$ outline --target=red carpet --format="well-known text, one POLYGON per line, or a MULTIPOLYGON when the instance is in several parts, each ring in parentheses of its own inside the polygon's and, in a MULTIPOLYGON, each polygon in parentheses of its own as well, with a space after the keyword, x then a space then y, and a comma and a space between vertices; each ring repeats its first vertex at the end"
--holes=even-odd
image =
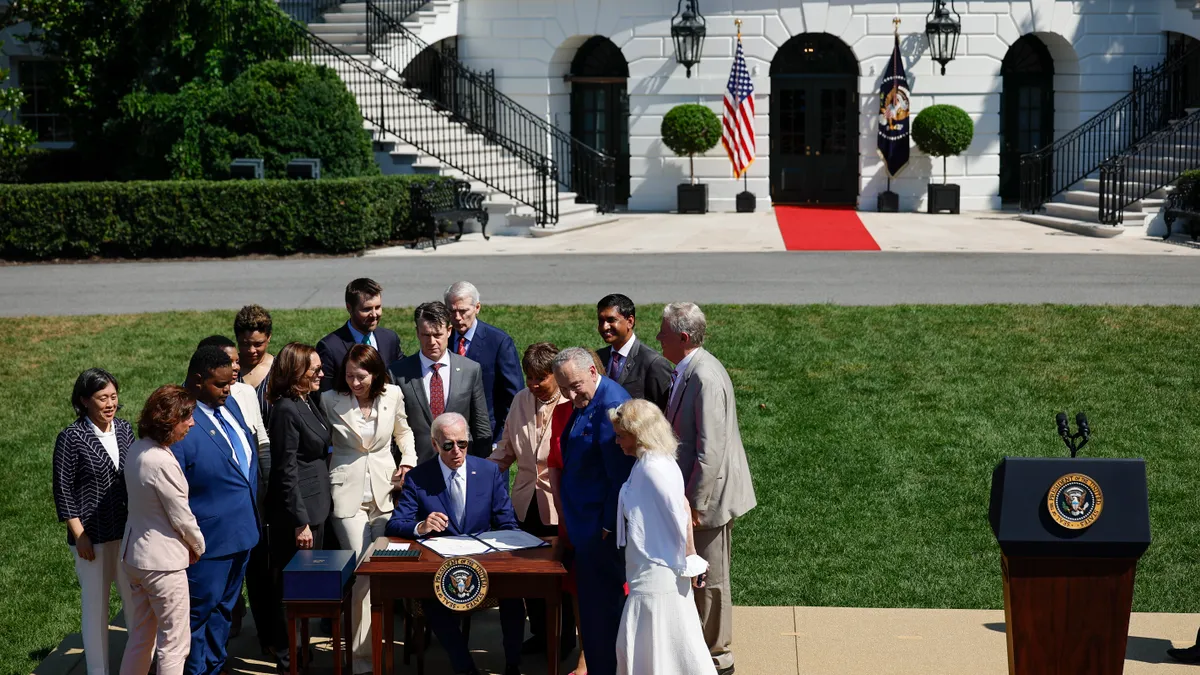
POLYGON ((820 207, 774 206, 779 228, 787 251, 816 251, 881 250, 861 221, 852 207, 820 207))

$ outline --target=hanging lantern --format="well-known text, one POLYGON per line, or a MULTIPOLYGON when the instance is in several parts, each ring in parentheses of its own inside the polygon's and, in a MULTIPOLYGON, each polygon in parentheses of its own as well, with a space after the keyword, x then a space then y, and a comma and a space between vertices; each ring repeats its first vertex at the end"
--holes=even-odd
POLYGON ((679 0, 676 13, 672 20, 671 27, 671 35, 674 43, 677 62, 685 67, 687 77, 690 78, 692 67, 700 62, 702 49, 706 33, 706 23, 696 6, 698 0, 679 0))
POLYGON ((933 60, 941 65, 941 74, 945 76, 946 64, 955 58, 961 29, 961 17, 954 9, 953 0, 950 1, 951 7, 947 9, 945 0, 934 0, 934 9, 927 17, 926 27, 925 31, 928 41, 930 53, 933 60))

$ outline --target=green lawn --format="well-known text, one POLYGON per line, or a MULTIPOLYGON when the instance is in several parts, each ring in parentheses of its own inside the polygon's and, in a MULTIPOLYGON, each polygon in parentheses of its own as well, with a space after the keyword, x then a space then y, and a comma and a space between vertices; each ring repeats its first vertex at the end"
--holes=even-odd
MULTIPOLYGON (((1087 411, 1094 433, 1085 455, 1147 458, 1155 542, 1142 560, 1134 604, 1138 611, 1193 611, 1200 570, 1200 460, 1200 424, 1189 414, 1199 408, 1200 363, 1188 347, 1200 330, 1200 310, 1177 308, 981 307, 898 307, 884 308, 709 306, 710 348, 727 366, 737 387, 741 425, 760 505, 735 527, 734 598, 738 604, 991 608, 1002 607, 998 552, 986 521, 990 471, 1003 455, 1062 456, 1066 450, 1054 432, 1056 410, 1087 411)), ((193 345, 208 333, 230 331, 232 311, 107 317, 0 320, 0 452, 7 460, 0 491, 0 673, 24 673, 78 624, 78 591, 62 527, 56 521, 50 490, 52 444, 57 431, 70 421, 69 392, 77 372, 98 364, 121 379, 125 418, 134 419, 146 395, 156 386, 181 379, 193 345)), ((520 349, 536 339, 598 346, 591 308, 486 307, 483 317, 513 333, 520 349)), ((313 342, 344 319, 340 310, 276 311, 274 350, 291 340, 313 342)), ((406 351, 415 347, 407 310, 389 310, 385 324, 400 327, 406 351)), ((657 327, 642 326, 642 337, 652 339, 657 327)))

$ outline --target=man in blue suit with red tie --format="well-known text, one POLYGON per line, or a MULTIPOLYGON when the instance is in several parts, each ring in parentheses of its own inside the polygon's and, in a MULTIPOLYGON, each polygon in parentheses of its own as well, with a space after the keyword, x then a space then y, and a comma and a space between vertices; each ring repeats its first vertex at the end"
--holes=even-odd
POLYGON ((593 675, 614 675, 616 671, 616 641, 625 600, 624 590, 625 574, 623 557, 616 545, 617 502, 621 488, 629 476, 635 460, 618 447, 608 411, 631 398, 623 387, 598 373, 591 353, 579 346, 561 351, 553 361, 554 375, 562 393, 572 404, 574 409, 561 438, 563 468, 561 480, 562 517, 575 554, 581 634, 589 672, 593 675))
MULTIPOLYGON (((431 439, 437 455, 409 471, 385 531, 386 535, 416 539, 440 535, 471 535, 497 530, 520 530, 507 490, 507 478, 493 462, 467 454, 470 445, 468 423, 462 415, 453 412, 440 415, 431 424, 431 439)), ((436 601, 423 601, 423 610, 431 628, 448 655, 455 673, 478 674, 459 626, 459 617, 436 601)), ((505 599, 500 601, 500 613, 506 664, 505 675, 519 675, 520 658, 525 616, 523 600, 505 599)))
POLYGON ((504 331, 477 318, 481 307, 479 291, 472 283, 461 281, 451 285, 444 294, 444 302, 451 312, 453 332, 447 345, 452 352, 470 359, 480 365, 493 438, 496 443, 502 439, 505 423, 514 398, 525 387, 524 376, 513 338, 504 331))
POLYGON ((255 437, 234 399, 229 396, 230 386, 235 380, 230 356, 218 345, 198 348, 190 361, 185 386, 198 401, 193 417, 195 424, 184 438, 171 448, 183 470, 189 486, 189 503, 206 541, 206 553, 187 570, 191 608, 191 649, 185 665, 186 675, 214 675, 225 670, 226 646, 234 605, 240 593, 250 551, 260 539, 255 495, 258 481, 255 437))

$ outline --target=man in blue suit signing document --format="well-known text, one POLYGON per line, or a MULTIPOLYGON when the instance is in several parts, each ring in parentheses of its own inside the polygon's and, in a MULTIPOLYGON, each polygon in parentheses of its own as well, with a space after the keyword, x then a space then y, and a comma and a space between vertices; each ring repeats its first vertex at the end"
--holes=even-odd
POLYGON ((614 675, 616 671, 616 641, 625 600, 624 590, 625 572, 623 558, 616 545, 617 504, 621 487, 629 477, 635 459, 623 453, 616 441, 614 429, 607 413, 631 398, 622 386, 598 373, 591 352, 574 346, 560 352, 553 361, 553 371, 561 392, 572 404, 574 409, 561 438, 562 462, 561 493, 562 513, 568 537, 575 548, 580 625, 589 674, 594 675, 614 675))
POLYGON ((189 504, 207 543, 205 554, 187 569, 190 598, 191 647, 185 666, 186 675, 214 675, 225 670, 226 648, 234 605, 239 597, 250 551, 259 540, 256 494, 258 482, 257 440, 236 402, 229 394, 235 376, 229 354, 219 346, 206 346, 198 349, 191 358, 185 387, 197 400, 193 426, 185 437, 170 448, 186 475, 189 491, 189 504))
MULTIPOLYGON (((471 535, 496 530, 520 530, 508 495, 506 475, 500 472, 497 465, 485 459, 467 455, 471 437, 466 419, 458 413, 444 413, 434 420, 431 427, 431 440, 438 455, 409 471, 386 529, 386 535, 416 539, 444 535, 471 535)), ((436 601, 423 601, 423 610, 431 628, 448 655, 455 673, 479 674, 459 626, 460 622, 453 612, 436 601)), ((524 605, 521 599, 500 600, 500 613, 506 664, 505 675, 519 675, 520 656, 524 627, 524 605)))

